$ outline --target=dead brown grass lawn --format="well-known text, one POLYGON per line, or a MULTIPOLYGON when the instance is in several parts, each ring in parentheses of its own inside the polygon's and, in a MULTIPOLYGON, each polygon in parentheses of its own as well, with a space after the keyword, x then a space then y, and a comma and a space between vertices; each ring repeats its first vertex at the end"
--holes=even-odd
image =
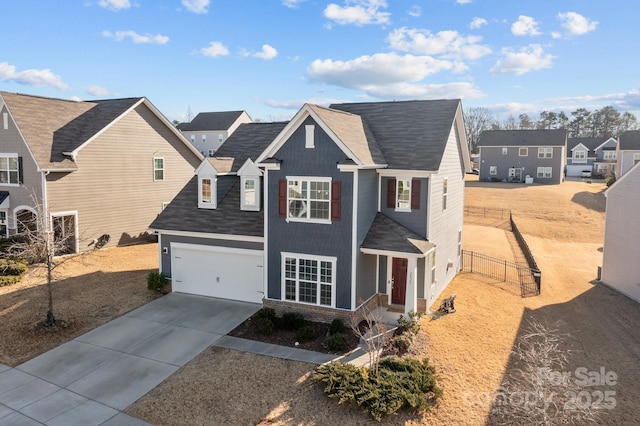
POLYGON ((57 320, 57 326, 45 329, 42 325, 46 317, 48 302, 45 268, 31 269, 21 282, 12 286, 0 287, 0 363, 15 366, 128 312, 148 302, 156 297, 147 290, 146 277, 150 270, 157 270, 157 244, 140 245, 99 250, 78 257, 65 259, 54 271, 53 295, 54 313, 57 320))

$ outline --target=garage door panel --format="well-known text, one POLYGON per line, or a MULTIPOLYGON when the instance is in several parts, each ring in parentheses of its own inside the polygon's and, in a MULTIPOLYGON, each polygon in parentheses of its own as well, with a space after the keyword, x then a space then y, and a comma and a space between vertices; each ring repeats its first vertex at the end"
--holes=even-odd
POLYGON ((178 247, 172 248, 172 285, 174 291, 222 298, 260 303, 263 297, 263 281, 262 252, 258 251, 239 250, 228 253, 220 251, 212 251, 200 248, 194 248, 178 247))

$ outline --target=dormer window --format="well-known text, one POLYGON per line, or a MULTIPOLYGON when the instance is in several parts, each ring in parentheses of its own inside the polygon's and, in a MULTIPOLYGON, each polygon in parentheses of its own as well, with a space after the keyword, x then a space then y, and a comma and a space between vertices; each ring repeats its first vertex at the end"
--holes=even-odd
POLYGON ((421 183, 419 179, 412 179, 400 178, 394 179, 392 178, 387 181, 387 208, 400 212, 408 212, 420 209, 421 200, 420 202, 421 183))
POLYGON ((241 196, 241 210, 251 210, 255 211, 259 210, 260 206, 260 177, 242 177, 241 180, 242 193, 241 196))
POLYGON ((215 181, 216 181, 214 176, 201 176, 198 180, 198 191, 199 195, 198 206, 199 208, 214 209, 216 208, 216 198, 215 181))

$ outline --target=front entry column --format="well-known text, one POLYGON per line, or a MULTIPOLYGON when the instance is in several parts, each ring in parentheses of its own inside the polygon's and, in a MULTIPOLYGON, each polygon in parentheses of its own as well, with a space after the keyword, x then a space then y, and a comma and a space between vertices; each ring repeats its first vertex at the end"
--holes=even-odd
POLYGON ((405 302, 405 315, 412 311, 417 311, 417 281, 418 269, 417 258, 413 257, 408 258, 407 273, 407 280, 405 302))

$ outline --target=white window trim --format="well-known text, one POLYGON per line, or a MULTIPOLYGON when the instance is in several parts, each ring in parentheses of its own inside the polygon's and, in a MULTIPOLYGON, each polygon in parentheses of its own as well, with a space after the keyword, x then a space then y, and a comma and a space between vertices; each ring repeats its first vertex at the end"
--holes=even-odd
POLYGON ((191 134, 190 136, 190 140, 192 144, 195 144, 195 134, 191 134))
POLYGON ((553 158, 553 148, 545 147, 539 147, 538 150, 538 158, 553 158))
POLYGON ((71 211, 64 211, 51 213, 49 219, 49 226, 52 231, 53 229, 53 218, 56 217, 74 216, 74 225, 75 247, 75 253, 79 253, 80 244, 79 231, 78 210, 73 210, 71 211))
POLYGON ((5 227, 5 233, 4 235, 0 234, 0 238, 4 238, 8 237, 9 229, 9 223, 8 225, 9 219, 9 210, 7 209, 2 209, 1 208, 0 213, 4 213, 5 218, 4 221, 0 221, 0 225, 4 225, 5 227))
POLYGON ((207 139, 207 135, 205 134, 204 133, 201 137, 202 143, 206 143, 207 139))
POLYGON ((286 252, 281 252, 281 300, 291 302, 314 306, 318 306, 335 308, 336 302, 336 271, 337 257, 311 255, 286 252), (298 267, 298 260, 313 260, 318 262, 318 277, 316 293, 317 295, 317 302, 315 303, 304 302, 299 300, 299 270, 296 269, 296 291, 295 301, 293 300, 286 299, 286 280, 285 267, 287 258, 296 258, 296 268, 298 267), (321 283, 319 279, 320 275, 319 268, 319 262, 329 262, 332 264, 331 269, 332 271, 330 283, 321 283), (320 304, 321 296, 321 284, 330 285, 331 287, 331 306, 320 304))
POLYGON ((315 148, 314 131, 315 133, 315 125, 305 125, 305 148, 315 148))
POLYGON ((506 147, 502 147, 502 155, 507 155, 508 153, 508 148, 506 147))
POLYGON ((218 134, 218 142, 220 143, 224 142, 224 135, 222 134, 218 134))
POLYGON ((537 177, 540 178, 552 178, 553 176, 552 169, 554 168, 550 167, 540 166, 541 167, 537 167, 537 177), (546 175, 548 170, 549 173, 548 176, 546 175))
POLYGON ((244 175, 241 179, 241 210, 252 211, 259 211, 260 207, 261 194, 260 189, 260 177, 250 176, 244 177, 244 175), (248 181, 254 181, 255 198, 255 202, 252 204, 247 204, 245 197, 245 183, 248 181))
POLYGON ((287 221, 294 222, 316 223, 323 224, 331 224, 331 186, 332 178, 328 177, 294 176, 287 176, 287 221), (290 203, 289 192, 289 182, 294 180, 300 181, 315 182, 329 182, 329 195, 328 199, 329 209, 329 214, 327 219, 321 219, 305 217, 298 217, 290 216, 290 211, 289 207, 290 203))
POLYGON ((523 147, 525 148, 519 148, 518 153, 519 156, 524 157, 528 156, 528 147, 523 147), (522 153, 523 151, 524 149, 524 154, 522 153))
POLYGON ((617 157, 616 151, 608 150, 604 151, 603 152, 603 160, 615 160, 617 157))
POLYGON ((217 209, 217 179, 215 175, 199 175, 198 178, 198 208, 207 209, 217 209), (211 181, 211 202, 204 202, 202 198, 202 185, 205 178, 211 181))
MULTIPOLYGON (((17 187, 20 185, 20 165, 18 161, 18 167, 17 171, 18 175, 18 182, 14 183, 7 182, 5 183, 0 183, 0 186, 4 186, 17 187)), ((18 159, 19 155, 16 153, 0 153, 0 158, 7 158, 8 162, 9 158, 13 158, 18 159)), ((9 173, 9 171, 7 168, 7 173, 9 173)))
POLYGON ((164 157, 154 157, 153 160, 153 180, 156 181, 164 181, 165 179, 165 169, 166 171, 165 165, 165 161, 164 157), (157 179, 156 176, 156 171, 160 171, 158 170, 162 170, 162 179, 157 179), (162 168, 156 168, 156 160, 162 160, 162 168))
POLYGON ((215 153, 215 150, 211 149, 209 149, 208 152, 208 157, 213 157, 215 153))
POLYGON ((489 169, 489 173, 492 177, 493 176, 497 175, 497 166, 490 166, 489 169))
POLYGON ((396 187, 395 192, 396 196, 395 203, 395 212, 411 212, 411 208, 412 186, 412 178, 396 178, 396 187), (400 189, 399 191, 400 182, 408 182, 409 186, 409 192, 408 207, 398 207, 399 203, 400 189))
POLYGON ((640 162, 640 153, 634 153, 633 156, 633 165, 638 164, 636 163, 640 162))

